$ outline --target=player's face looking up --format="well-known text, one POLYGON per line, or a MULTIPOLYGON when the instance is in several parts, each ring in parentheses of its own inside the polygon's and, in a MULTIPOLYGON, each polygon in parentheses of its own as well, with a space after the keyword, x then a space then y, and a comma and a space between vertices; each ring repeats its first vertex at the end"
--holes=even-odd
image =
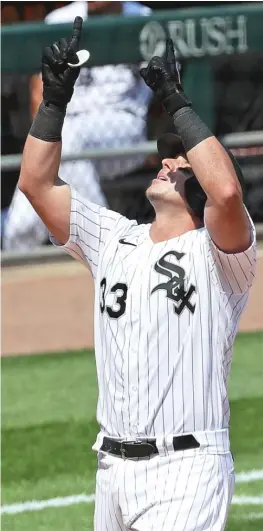
POLYGON ((167 203, 171 203, 175 206, 187 208, 187 204, 185 198, 184 189, 186 180, 193 175, 191 169, 191 167, 187 159, 182 155, 180 155, 175 158, 163 159, 162 162, 162 167, 153 181, 146 191, 146 195, 152 204, 157 206, 160 201, 167 203))

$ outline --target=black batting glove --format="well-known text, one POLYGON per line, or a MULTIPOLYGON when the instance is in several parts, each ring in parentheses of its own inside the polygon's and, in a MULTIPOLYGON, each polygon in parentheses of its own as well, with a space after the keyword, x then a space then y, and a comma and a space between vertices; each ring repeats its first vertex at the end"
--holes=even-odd
POLYGON ((77 64, 78 60, 76 53, 79 49, 82 26, 83 21, 81 17, 76 17, 74 21, 72 35, 69 39, 64 38, 45 48, 42 57, 42 69, 43 91, 43 98, 45 105, 52 104, 61 108, 66 108, 72 97, 75 83, 80 72, 80 68, 70 68, 67 63, 77 64))
POLYGON ((140 70, 140 73, 145 82, 156 94, 162 102, 164 109, 171 115, 175 114, 175 112, 181 108, 191 106, 191 103, 184 93, 181 83, 179 70, 179 66, 175 59, 174 50, 172 39, 167 39, 166 46, 166 50, 164 58, 154 56, 150 61, 147 67, 140 70))

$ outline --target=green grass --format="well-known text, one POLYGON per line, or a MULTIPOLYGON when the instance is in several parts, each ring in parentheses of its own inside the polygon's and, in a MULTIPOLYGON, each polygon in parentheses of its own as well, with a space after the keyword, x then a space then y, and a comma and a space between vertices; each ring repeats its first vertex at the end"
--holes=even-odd
POLYGON ((262 531, 263 528, 262 507, 255 506, 251 506, 245 505, 247 506, 233 506, 231 507, 229 519, 226 531, 262 531), (253 519, 255 514, 259 514, 260 518, 257 519, 253 519), (248 516, 251 515, 251 518, 248 516))
POLYGON ((92 351, 82 351, 78 352, 32 356, 10 357, 2 359, 3 380, 2 385, 2 398, 3 402, 2 421, 4 427, 20 427, 40 425, 55 421, 76 420, 82 419, 88 421, 95 416, 97 397, 97 381, 96 377, 94 355, 92 351))
MULTIPOLYGON (((94 356, 91 351, 38 356, 6 358, 2 360, 2 503, 7 504, 36 499, 46 499, 58 496, 94 492, 96 464, 96 455, 91 449, 97 433, 96 413, 97 385, 94 356)), ((231 416, 231 441, 237 471, 263 468, 263 333, 239 335, 236 342, 230 382, 231 416)), ((73 506, 14 515, 3 515, 2 520, 2 529, 8 531, 61 531, 92 530, 93 504, 81 504, 73 506)), ((232 506, 227 531, 258 531, 263 529, 263 519, 247 520, 248 513, 263 514, 263 506, 232 506)), ((252 483, 236 485, 235 495, 263 496, 263 480, 252 483)))
POLYGON ((5 531, 72 531, 93 531, 93 527, 92 522, 94 509, 93 504, 82 504, 63 508, 53 509, 47 509, 40 511, 9 516, 3 516, 2 521, 2 530, 5 531))
POLYGON ((94 488, 94 478, 96 467, 96 455, 91 448, 98 430, 95 418, 97 397, 97 385, 94 356, 93 351, 37 356, 5 358, 2 362, 2 478, 2 503, 18 502, 36 498, 41 499, 59 495, 63 496, 85 491, 92 492, 94 488))

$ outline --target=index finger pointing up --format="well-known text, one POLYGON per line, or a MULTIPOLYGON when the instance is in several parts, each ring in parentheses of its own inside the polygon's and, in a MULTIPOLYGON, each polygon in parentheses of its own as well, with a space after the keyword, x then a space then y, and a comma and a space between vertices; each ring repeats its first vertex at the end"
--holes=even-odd
POLYGON ((168 38, 166 44, 166 61, 170 64, 174 64, 175 62, 174 48, 172 39, 170 38, 168 38))
POLYGON ((77 16, 74 21, 73 26, 72 35, 70 45, 71 50, 76 51, 79 49, 79 46, 81 35, 82 26, 83 20, 81 17, 77 16))

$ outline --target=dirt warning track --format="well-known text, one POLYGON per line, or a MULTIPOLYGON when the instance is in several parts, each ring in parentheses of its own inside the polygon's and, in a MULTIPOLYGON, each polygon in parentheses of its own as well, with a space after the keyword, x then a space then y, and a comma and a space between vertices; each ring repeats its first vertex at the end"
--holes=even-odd
MULTIPOLYGON (((79 349, 93 346, 93 282, 88 269, 72 260, 62 263, 2 268, 2 355, 24 354, 79 349)), ((263 291, 263 250, 259 249, 258 261, 255 281, 250 296, 248 305, 242 317, 240 330, 245 331, 263 329, 262 295, 263 291)))

